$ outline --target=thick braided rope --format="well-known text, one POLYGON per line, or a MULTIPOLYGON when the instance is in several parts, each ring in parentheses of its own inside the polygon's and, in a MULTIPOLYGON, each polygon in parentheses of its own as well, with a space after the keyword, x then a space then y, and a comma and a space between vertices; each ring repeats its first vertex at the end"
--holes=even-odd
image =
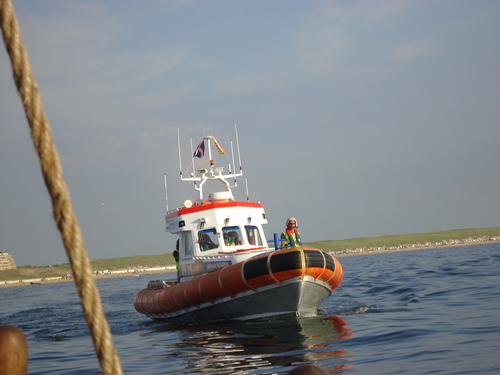
POLYGON ((39 157, 43 176, 52 201, 54 218, 62 236, 63 243, 70 261, 76 286, 81 299, 82 306, 86 321, 91 333, 96 353, 99 359, 102 374, 122 374, 121 364, 113 344, 110 328, 103 312, 100 296, 95 284, 89 259, 84 246, 79 226, 72 208, 71 200, 68 189, 64 180, 62 169, 57 150, 52 140, 50 127, 42 107, 41 98, 37 84, 33 77, 28 56, 21 39, 20 28, 12 5, 11 0, 0 0, 0 24, 6 49, 11 60, 14 78, 16 85, 22 100, 26 116, 31 130, 31 134, 35 149, 39 157))

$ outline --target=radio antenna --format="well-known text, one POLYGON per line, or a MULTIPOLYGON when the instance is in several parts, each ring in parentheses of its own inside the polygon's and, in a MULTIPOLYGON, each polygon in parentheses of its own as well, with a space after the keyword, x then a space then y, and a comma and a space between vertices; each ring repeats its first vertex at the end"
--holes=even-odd
POLYGON ((242 173, 242 169, 241 156, 240 152, 239 139, 237 129, 237 124, 235 124, 235 129, 236 137, 237 147, 239 163, 240 173, 242 173))
POLYGON ((180 175, 182 179, 183 172, 182 174, 182 164, 181 157, 180 142, 179 127, 177 127, 177 131, 178 149, 179 165, 180 171, 180 175))
POLYGON ((165 189, 166 205, 166 211, 168 214, 168 202, 167 185, 167 178, 165 173, 164 175, 164 185, 165 189))

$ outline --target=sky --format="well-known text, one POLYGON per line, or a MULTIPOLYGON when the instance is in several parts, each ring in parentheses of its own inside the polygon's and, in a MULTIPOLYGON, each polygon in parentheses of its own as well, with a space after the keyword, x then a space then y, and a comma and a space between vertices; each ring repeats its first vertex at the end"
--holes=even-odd
MULTIPOLYGON (((90 260, 139 255, 170 254, 177 237, 165 232, 164 219, 167 202, 170 209, 198 196, 191 183, 180 182, 176 132, 179 128, 184 170, 188 170, 191 142, 196 145, 206 135, 212 135, 229 151, 237 123, 243 171, 248 183, 250 200, 263 203, 267 215, 266 238, 284 230, 287 217, 296 217, 303 242, 500 226, 500 3, 496 0, 392 0, 312 1, 147 0, 142 1, 14 0, 13 4, 56 145, 90 260), (168 201, 165 194, 164 174, 167 179, 168 201)), ((32 142, 5 48, 0 48, 0 251, 12 254, 18 266, 68 263, 32 142)), ((234 194, 238 200, 246 200, 245 180, 240 178, 234 194)))

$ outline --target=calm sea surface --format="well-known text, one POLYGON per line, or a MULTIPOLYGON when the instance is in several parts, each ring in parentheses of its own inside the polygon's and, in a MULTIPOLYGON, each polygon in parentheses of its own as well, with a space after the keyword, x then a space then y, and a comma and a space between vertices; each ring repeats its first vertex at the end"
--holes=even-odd
MULTIPOLYGON (((144 287, 150 279, 172 276, 160 275, 98 280, 97 283, 125 374, 287 374, 295 365, 314 364, 331 374, 500 374, 500 244, 483 245, 348 257, 339 258, 345 270, 344 283, 322 305, 323 316, 305 319, 294 319, 247 323, 203 324, 196 326, 174 326, 149 320, 134 310, 132 303, 135 293, 144 287)), ((23 330, 29 342, 29 374, 100 374, 100 369, 73 283, 0 289, 0 325, 15 325, 23 330)))

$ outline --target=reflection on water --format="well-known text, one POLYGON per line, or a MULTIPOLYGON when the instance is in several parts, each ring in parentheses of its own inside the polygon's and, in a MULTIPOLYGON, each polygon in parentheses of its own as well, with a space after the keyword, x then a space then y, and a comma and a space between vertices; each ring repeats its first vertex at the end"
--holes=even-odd
MULTIPOLYGON (((343 318, 337 316, 294 319, 272 320, 253 322, 239 322, 187 327, 182 328, 183 338, 173 343, 166 343, 164 354, 154 354, 166 359, 182 357, 185 361, 185 368, 191 373, 215 373, 220 374, 251 373, 266 373, 271 367, 276 374, 276 367, 283 367, 282 373, 290 372, 290 367, 305 363, 323 363, 322 368, 333 374, 346 373, 341 370, 351 367, 347 364, 348 351, 335 348, 335 342, 353 337, 343 318), (340 356, 345 358, 339 361, 340 356)), ((179 331, 179 327, 160 327, 143 335, 159 335, 175 331, 179 331)))

